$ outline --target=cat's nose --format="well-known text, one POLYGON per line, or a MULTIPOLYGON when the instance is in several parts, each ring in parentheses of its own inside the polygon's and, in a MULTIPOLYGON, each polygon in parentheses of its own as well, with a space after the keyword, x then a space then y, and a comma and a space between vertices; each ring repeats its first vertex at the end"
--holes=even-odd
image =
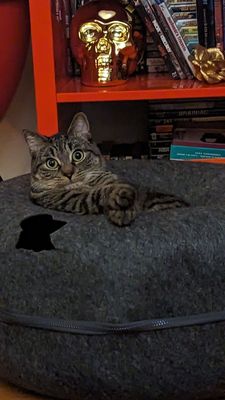
POLYGON ((74 166, 72 165, 65 165, 62 167, 62 171, 65 176, 67 176, 70 180, 74 172, 74 166))

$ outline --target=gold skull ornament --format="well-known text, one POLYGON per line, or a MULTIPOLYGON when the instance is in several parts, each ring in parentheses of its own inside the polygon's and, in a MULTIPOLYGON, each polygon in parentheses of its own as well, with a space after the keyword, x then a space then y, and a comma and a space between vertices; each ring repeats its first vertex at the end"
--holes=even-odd
POLYGON ((132 36, 132 21, 131 17, 125 9, 115 0, 108 0, 107 2, 103 0, 95 0, 83 6, 78 10, 73 19, 71 25, 71 47, 73 54, 81 68, 81 80, 84 85, 95 86, 106 86, 117 85, 123 83, 131 73, 135 72, 139 56, 138 46, 136 46, 132 36))

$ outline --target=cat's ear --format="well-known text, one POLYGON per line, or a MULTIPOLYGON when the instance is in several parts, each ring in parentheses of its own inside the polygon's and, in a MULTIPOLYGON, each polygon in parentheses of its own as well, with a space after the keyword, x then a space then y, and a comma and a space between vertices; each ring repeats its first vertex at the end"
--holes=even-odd
POLYGON ((91 138, 90 127, 89 122, 86 115, 82 112, 76 113, 68 129, 67 134, 70 135, 81 138, 85 138, 86 140, 90 140, 91 138))
POLYGON ((44 146, 46 142, 46 138, 45 138, 34 132, 24 129, 22 132, 27 143, 30 151, 31 153, 35 153, 37 152, 44 146))

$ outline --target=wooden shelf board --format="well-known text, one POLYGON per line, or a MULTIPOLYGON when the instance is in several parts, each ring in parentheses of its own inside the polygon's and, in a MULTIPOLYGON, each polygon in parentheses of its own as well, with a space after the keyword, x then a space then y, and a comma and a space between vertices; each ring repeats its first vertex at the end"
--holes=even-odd
POLYGON ((212 85, 195 80, 173 80, 166 74, 152 74, 150 75, 142 75, 130 78, 128 82, 118 86, 101 88, 89 87, 82 85, 79 78, 70 79, 68 78, 62 80, 57 83, 57 103, 76 102, 112 101, 141 100, 173 99, 198 98, 221 97, 225 97, 225 84, 223 83, 212 85))

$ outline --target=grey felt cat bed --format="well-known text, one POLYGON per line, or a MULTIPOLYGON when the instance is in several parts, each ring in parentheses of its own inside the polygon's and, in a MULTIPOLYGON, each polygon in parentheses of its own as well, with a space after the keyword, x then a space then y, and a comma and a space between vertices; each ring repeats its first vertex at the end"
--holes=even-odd
POLYGON ((110 164, 112 168, 133 182, 137 182, 156 190, 177 194, 190 203, 193 207, 141 215, 130 227, 120 228, 111 225, 104 216, 77 216, 43 209, 29 202, 29 176, 23 176, 0 184, 0 242, 1 250, 0 273, 0 377, 15 384, 33 391, 63 399, 80 400, 108 400, 217 399, 225 397, 225 325, 224 321, 225 297, 225 167, 219 165, 179 163, 173 162, 123 161, 110 164), (90 321, 117 324, 161 318, 161 326, 170 317, 184 317, 208 313, 212 322, 188 325, 186 318, 183 326, 142 332, 95 334, 63 332, 41 327, 30 327, 26 316, 45 317, 51 322, 53 317, 61 320, 90 321), (3 314, 6 310, 25 315, 19 323, 3 314), (34 226, 24 236, 20 223, 25 230, 29 216, 34 226), (24 244, 31 247, 37 243, 35 250, 24 249, 24 244), (49 249, 39 251, 44 245, 49 249), (39 214, 48 214, 37 219, 39 214), (43 226, 43 218, 48 222, 43 226))

